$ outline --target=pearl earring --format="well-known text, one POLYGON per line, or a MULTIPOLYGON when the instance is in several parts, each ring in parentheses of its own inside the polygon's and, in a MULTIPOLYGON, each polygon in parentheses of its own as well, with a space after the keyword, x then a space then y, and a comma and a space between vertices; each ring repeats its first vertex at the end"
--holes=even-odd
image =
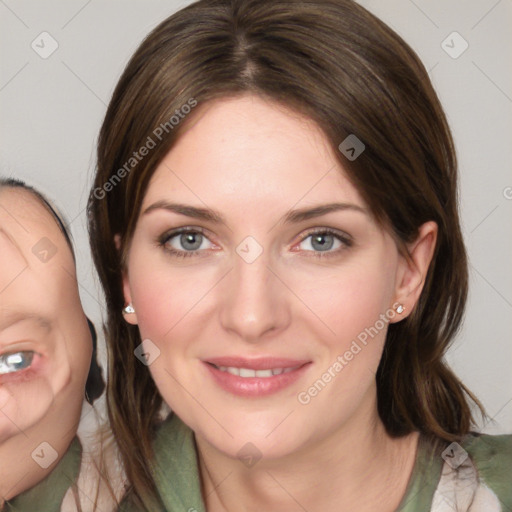
POLYGON ((129 304, 123 308, 123 313, 126 314, 131 314, 135 313, 135 309, 133 308, 132 304, 129 304))
POLYGON ((398 314, 402 314, 404 312, 405 308, 402 304, 398 304, 396 308, 397 309, 395 309, 398 314))

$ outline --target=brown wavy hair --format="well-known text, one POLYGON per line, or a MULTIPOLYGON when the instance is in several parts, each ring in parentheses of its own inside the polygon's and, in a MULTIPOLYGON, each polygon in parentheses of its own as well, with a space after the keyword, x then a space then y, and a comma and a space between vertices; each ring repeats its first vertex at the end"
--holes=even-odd
POLYGON ((443 357, 462 321, 468 289, 467 259, 459 221, 457 190, 457 165, 453 141, 443 110, 426 71, 416 54, 391 28, 351 0, 282 1, 266 0, 202 0, 187 6, 163 21, 146 37, 128 63, 114 91, 98 139, 97 170, 88 205, 90 239, 94 260, 105 294, 108 315, 105 328, 109 357, 107 400, 109 416, 135 500, 150 510, 160 503, 152 475, 152 441, 162 400, 147 368, 133 356, 133 349, 142 342, 137 328, 123 321, 122 268, 148 183, 158 164, 173 146, 188 120, 171 125, 170 118, 184 112, 183 105, 248 93, 276 101, 309 117, 322 129, 350 180, 357 188, 379 223, 393 235, 401 248, 416 238, 420 225, 435 220, 439 229, 436 247, 420 299, 411 314, 401 322, 390 325, 382 357, 376 376, 379 414, 390 436, 403 436, 416 430, 436 440, 459 441, 476 424, 470 406, 475 405, 485 415, 482 405, 445 364, 443 357), (365 143, 365 151, 354 161, 350 161, 336 148, 351 133, 365 143), (157 143, 144 158, 134 160, 134 151, 148 143, 148 136, 157 143), (155 129, 167 124, 161 140, 155 137, 155 129), (114 244, 114 235, 120 235, 120 251, 114 244))

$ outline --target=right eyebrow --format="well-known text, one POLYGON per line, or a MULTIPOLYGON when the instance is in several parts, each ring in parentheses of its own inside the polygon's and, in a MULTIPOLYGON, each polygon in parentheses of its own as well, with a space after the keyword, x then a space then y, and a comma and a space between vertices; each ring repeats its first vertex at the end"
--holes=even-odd
POLYGON ((226 222, 222 215, 210 209, 191 206, 178 203, 172 203, 162 200, 154 203, 144 210, 143 214, 145 215, 155 210, 162 209, 193 218, 214 223, 222 224, 226 225, 226 222))

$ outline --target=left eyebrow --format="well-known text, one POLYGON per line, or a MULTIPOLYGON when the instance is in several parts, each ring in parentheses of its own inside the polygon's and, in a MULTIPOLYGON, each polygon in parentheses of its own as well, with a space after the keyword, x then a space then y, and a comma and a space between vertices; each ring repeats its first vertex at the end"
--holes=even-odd
MULTIPOLYGON (((303 221, 321 216, 337 211, 354 211, 369 215, 368 210, 355 204, 349 203, 329 203, 306 208, 298 209, 289 211, 282 219, 285 224, 298 223, 303 221)), ((143 216, 155 210, 161 209, 166 210, 182 215, 217 224, 227 224, 223 216, 217 211, 207 208, 203 208, 177 203, 172 203, 162 200, 154 203, 144 210, 143 216)))
POLYGON ((298 223, 313 218, 319 217, 335 211, 346 211, 346 210, 359 212, 368 215, 368 211, 364 208, 355 204, 349 203, 330 203, 328 204, 320 205, 308 208, 305 208, 289 211, 284 218, 284 223, 298 223))

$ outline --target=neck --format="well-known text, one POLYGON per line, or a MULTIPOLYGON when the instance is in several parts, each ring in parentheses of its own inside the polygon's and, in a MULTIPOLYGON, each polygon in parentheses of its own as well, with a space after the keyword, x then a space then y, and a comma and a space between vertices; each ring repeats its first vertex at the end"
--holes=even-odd
POLYGON ((391 512, 395 510, 404 494, 414 465, 418 440, 417 432, 398 439, 389 437, 378 415, 375 400, 373 406, 349 424, 343 425, 319 441, 311 442, 285 457, 278 459, 262 459, 250 469, 236 460, 217 451, 203 439, 196 437, 203 491, 207 510, 211 512, 229 512, 243 509, 248 511, 321 510, 325 512, 347 510, 391 512))

